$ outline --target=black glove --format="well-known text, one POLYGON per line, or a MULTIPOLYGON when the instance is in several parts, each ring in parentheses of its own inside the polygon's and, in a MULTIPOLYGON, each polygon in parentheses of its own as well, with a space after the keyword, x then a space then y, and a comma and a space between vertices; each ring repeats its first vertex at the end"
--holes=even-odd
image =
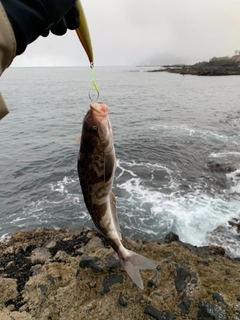
POLYGON ((49 30, 56 35, 62 35, 66 33, 67 29, 73 30, 78 28, 79 24, 79 12, 76 5, 76 0, 1 0, 3 6, 11 24, 15 35, 17 46, 17 50, 16 54, 19 55, 23 53, 28 45, 35 40, 41 35, 46 37, 49 33, 49 30))

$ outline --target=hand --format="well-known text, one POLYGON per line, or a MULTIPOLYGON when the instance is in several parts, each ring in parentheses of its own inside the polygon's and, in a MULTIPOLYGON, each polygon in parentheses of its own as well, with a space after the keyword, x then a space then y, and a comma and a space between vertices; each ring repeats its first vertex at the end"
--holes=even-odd
POLYGON ((78 28, 79 24, 79 12, 76 5, 76 0, 1 0, 3 6, 11 24, 15 35, 17 46, 16 56, 22 54, 25 50, 28 44, 36 40, 40 35, 48 37, 49 31, 57 35, 62 35, 66 33, 67 29, 73 30, 78 28))

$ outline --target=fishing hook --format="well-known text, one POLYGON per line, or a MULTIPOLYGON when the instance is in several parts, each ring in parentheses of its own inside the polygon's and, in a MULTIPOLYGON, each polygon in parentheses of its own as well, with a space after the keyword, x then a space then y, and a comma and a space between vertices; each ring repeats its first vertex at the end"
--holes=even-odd
POLYGON ((97 93, 97 98, 95 100, 90 97, 92 96, 89 94, 90 101, 91 100, 97 101, 99 97, 99 91, 97 90, 96 89, 97 93))

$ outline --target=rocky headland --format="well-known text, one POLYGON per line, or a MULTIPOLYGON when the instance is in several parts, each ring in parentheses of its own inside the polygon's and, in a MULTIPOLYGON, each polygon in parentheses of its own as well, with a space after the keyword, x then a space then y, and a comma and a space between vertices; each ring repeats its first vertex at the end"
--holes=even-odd
POLYGON ((144 290, 138 289, 120 265, 116 255, 113 250, 102 236, 93 229, 85 229, 80 232, 75 232, 62 229, 57 230, 53 229, 38 228, 32 231, 16 231, 7 242, 0 244, 0 320, 7 320, 59 320, 110 319, 127 320, 133 319, 142 320, 203 319, 235 320, 240 319, 240 260, 226 257, 223 247, 197 247, 181 242, 176 234, 171 233, 166 236, 164 243, 145 241, 136 241, 126 238, 122 241, 127 248, 153 259, 158 265, 156 270, 147 270, 141 271, 144 284, 144 290))
POLYGON ((176 65, 172 66, 168 65, 163 66, 165 69, 160 69, 149 71, 150 72, 165 72, 182 74, 183 75, 188 74, 202 76, 217 76, 236 75, 240 75, 240 55, 235 55, 231 57, 214 57, 208 62, 200 62, 193 65, 176 65))

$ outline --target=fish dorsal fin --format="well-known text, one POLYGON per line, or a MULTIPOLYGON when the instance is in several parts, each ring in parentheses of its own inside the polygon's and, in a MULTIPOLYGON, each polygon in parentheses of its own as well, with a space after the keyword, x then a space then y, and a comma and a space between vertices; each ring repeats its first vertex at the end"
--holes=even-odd
POLYGON ((113 153, 109 153, 105 155, 104 160, 104 181, 106 182, 110 180, 113 175, 115 164, 115 158, 113 153))
POLYGON ((111 190, 110 193, 110 205, 112 216, 116 231, 118 235, 120 240, 122 240, 121 232, 120 231, 120 227, 117 216, 116 203, 116 199, 114 194, 111 190))

